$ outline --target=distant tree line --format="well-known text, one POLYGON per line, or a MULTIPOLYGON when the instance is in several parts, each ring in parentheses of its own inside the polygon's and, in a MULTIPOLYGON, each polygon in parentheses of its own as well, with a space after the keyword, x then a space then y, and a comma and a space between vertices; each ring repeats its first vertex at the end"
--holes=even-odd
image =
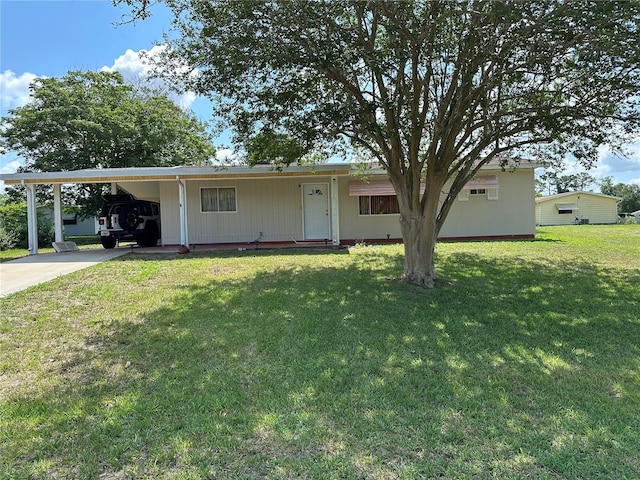
POLYGON ((604 177, 600 185, 601 192, 604 194, 616 196, 622 198, 622 200, 618 205, 618 213, 630 213, 640 210, 640 185, 620 183, 614 184, 611 177, 604 177))
POLYGON ((589 191, 590 188, 599 184, 601 193, 622 198, 622 201, 618 205, 618 213, 630 213, 640 210, 640 185, 632 184, 618 183, 614 184, 611 176, 605 177, 599 182, 592 176, 585 172, 581 172, 574 174, 567 174, 559 167, 546 171, 536 179, 536 191, 538 195, 550 195, 578 191, 589 191))
POLYGON ((596 184, 596 179, 585 172, 581 172, 576 174, 563 174, 565 173, 557 168, 552 170, 548 170, 536 179, 537 192, 542 195, 550 195, 575 191, 587 191, 589 187, 596 184))

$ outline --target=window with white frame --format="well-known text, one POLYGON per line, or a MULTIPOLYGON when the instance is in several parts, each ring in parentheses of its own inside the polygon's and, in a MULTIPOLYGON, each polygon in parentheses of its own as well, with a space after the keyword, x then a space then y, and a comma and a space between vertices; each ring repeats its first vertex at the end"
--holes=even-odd
POLYGON ((205 213, 210 212, 236 212, 236 187, 206 187, 200 189, 201 205, 201 212, 205 213))
POLYGON ((475 177, 464 185, 458 196, 458 201, 468 201, 472 197, 486 197, 487 200, 498 200, 499 181, 496 175, 480 175, 475 177))
POLYGON ((380 215, 399 214, 399 206, 397 196, 393 195, 367 195, 363 196, 359 196, 359 215, 380 215))

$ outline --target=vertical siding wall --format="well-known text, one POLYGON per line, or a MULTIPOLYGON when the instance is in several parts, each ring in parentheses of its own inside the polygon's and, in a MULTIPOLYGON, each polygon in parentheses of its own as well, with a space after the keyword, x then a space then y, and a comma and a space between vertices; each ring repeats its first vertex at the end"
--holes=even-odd
MULTIPOLYGON (((261 242, 303 240, 303 211, 301 185, 305 183, 322 183, 331 184, 330 177, 322 176, 299 178, 278 178, 187 181, 188 222, 189 240, 193 244, 244 242, 252 242, 262 233, 261 242), (200 191, 204 187, 236 187, 237 212, 201 213, 200 191)), ((534 184, 533 169, 511 172, 490 172, 498 176, 499 185, 497 200, 489 200, 487 196, 470 196, 468 201, 456 200, 440 234, 440 238, 523 235, 535 235, 534 184)), ((360 180, 356 177, 338 177, 340 240, 400 238, 399 215, 359 215, 358 197, 349 195, 349 182, 360 180)), ((162 243, 167 245, 180 244, 178 186, 177 182, 168 181, 157 184, 158 197, 161 203, 162 243)))
POLYGON ((469 195, 469 201, 463 201, 456 199, 440 233, 440 237, 463 237, 478 236, 485 237, 494 236, 535 235, 535 185, 533 168, 503 172, 499 171, 490 173, 497 176, 499 184, 497 200, 489 200, 486 195, 478 196, 469 195))
POLYGON ((157 202, 160 200, 160 182, 154 181, 141 181, 137 182, 118 182, 119 187, 125 190, 137 198, 157 202))
MULTIPOLYGON (((440 233, 440 238, 455 237, 505 236, 516 235, 535 235, 534 188, 534 173, 532 169, 524 169, 511 172, 490 171, 497 176, 499 183, 498 200, 489 200, 487 196, 470 196, 468 201, 456 199, 440 233)), ((358 197, 349 196, 349 182, 358 178, 340 177, 340 235, 342 239, 356 240, 361 239, 386 239, 388 234, 392 239, 401 237, 399 222, 399 215, 359 215, 358 204, 358 197)))
MULTIPOLYGON (((340 212, 339 221, 340 239, 354 240, 373 239, 386 239, 388 234, 392 238, 401 238, 399 219, 399 215, 359 215, 359 196, 349 196, 349 183, 353 181, 359 181, 364 180, 357 176, 351 177, 339 177, 339 208, 340 212)), ((369 176, 365 179, 369 181, 381 180, 385 180, 387 176, 369 176)))
MULTIPOLYGON (((188 222, 189 242, 196 244, 213 243, 252 242, 262 233, 261 242, 303 240, 303 224, 301 184, 306 183, 330 183, 330 177, 314 176, 301 178, 278 178, 187 181, 188 222), (236 212, 201 212, 200 197, 200 189, 209 187, 234 187, 236 191, 236 212)), ((160 188, 163 240, 163 244, 176 244, 180 243, 179 223, 178 184, 173 182, 162 182, 160 188)))
POLYGON ((177 182, 168 181, 166 182, 159 182, 159 192, 161 208, 160 210, 161 218, 161 239, 163 245, 180 245, 180 226, 179 203, 179 191, 177 182))
POLYGON ((262 231, 262 241, 292 240, 291 238, 301 239, 302 231, 300 179, 274 179, 203 182, 189 182, 187 195, 189 208, 189 233, 192 242, 200 243, 249 242, 255 240, 262 231), (200 213, 200 187, 236 187, 236 212, 200 213))
POLYGON ((587 193, 576 193, 573 194, 541 201, 536 206, 536 222, 540 225, 566 225, 575 224, 576 217, 586 220, 592 224, 616 224, 618 220, 617 207, 617 203, 616 199, 603 197, 598 195, 591 195, 587 193), (578 204, 578 210, 570 214, 559 214, 556 203, 578 204))

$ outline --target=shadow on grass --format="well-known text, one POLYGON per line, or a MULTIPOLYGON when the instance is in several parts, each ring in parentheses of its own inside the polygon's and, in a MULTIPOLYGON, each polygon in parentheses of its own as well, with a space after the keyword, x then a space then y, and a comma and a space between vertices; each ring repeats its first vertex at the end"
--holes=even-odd
MULTIPOLYGON (((488 264, 482 257, 460 253, 441 257, 439 268, 451 284, 429 292, 390 279, 401 269, 402 257, 361 254, 337 264, 331 254, 313 268, 277 251, 283 262, 248 277, 224 262, 238 254, 226 253, 170 259, 187 264, 210 259, 210 278, 183 279, 156 308, 115 321, 102 320, 102 326, 62 365, 52 366, 50 389, 20 393, 3 401, 2 412, 33 431, 32 435, 7 443, 3 456, 5 464, 21 466, 78 477, 277 478, 523 478, 632 478, 640 472, 639 433, 640 273, 606 270, 584 263, 549 264, 509 259, 488 264)), ((303 255, 326 255, 305 249, 303 255)), ((255 256, 273 256, 263 250, 255 256)))

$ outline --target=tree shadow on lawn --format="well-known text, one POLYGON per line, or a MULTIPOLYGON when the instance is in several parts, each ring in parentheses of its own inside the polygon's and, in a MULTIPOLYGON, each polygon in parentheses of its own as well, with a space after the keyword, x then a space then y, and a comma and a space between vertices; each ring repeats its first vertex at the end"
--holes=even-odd
MULTIPOLYGON (((401 257, 389 256, 384 263, 366 253, 338 268, 334 264, 302 269, 285 264, 250 277, 224 273, 203 283, 184 281, 154 310, 118 320, 89 338, 53 376, 51 389, 14 396, 1 408, 35 430, 30 440, 9 446, 14 464, 41 464, 74 477, 293 478, 489 478, 595 478, 632 478, 640 472, 639 435, 640 281, 639 272, 609 271, 585 263, 549 264, 508 259, 490 263, 478 256, 461 253, 440 258, 440 270, 452 283, 430 292, 389 279, 401 268, 401 257)), ((212 266, 223 257, 211 257, 212 266)))

